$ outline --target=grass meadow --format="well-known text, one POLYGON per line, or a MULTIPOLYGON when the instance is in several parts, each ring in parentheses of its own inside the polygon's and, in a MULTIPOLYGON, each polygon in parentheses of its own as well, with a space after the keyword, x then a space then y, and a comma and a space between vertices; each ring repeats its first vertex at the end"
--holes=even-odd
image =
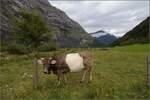
MULTIPOLYGON (((40 76, 38 88, 37 90, 33 90, 32 85, 33 69, 32 64, 32 60, 25 55, 12 55, 2 51, 0 61, 1 59, 0 70, 0 99, 3 100, 113 100, 149 100, 149 89, 147 83, 147 56, 149 52, 150 48, 150 44, 138 44, 134 45, 124 46, 104 49, 98 48, 92 48, 91 50, 93 57, 93 68, 92 72, 93 76, 93 79, 91 83, 84 82, 83 84, 78 81, 81 79, 82 72, 74 73, 70 73, 67 75, 68 79, 68 83, 63 83, 59 86, 56 84, 57 78, 54 74, 46 75, 42 72, 42 66, 39 66, 39 72, 40 76)), ((73 52, 84 51, 84 49, 79 48, 75 48, 69 49, 62 49, 55 51, 56 54, 67 52, 73 52)), ((52 55, 54 52, 42 52, 40 57, 48 56, 52 55)))

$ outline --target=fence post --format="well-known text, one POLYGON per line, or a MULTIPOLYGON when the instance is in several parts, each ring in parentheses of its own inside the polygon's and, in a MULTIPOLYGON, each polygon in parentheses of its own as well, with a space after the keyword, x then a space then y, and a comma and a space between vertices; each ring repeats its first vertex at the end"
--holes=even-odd
POLYGON ((33 71, 34 69, 33 74, 33 89, 37 89, 38 85, 39 76, 38 73, 38 69, 37 58, 34 58, 33 63, 33 71))
POLYGON ((148 84, 150 87, 150 55, 148 55, 147 58, 147 78, 148 84))

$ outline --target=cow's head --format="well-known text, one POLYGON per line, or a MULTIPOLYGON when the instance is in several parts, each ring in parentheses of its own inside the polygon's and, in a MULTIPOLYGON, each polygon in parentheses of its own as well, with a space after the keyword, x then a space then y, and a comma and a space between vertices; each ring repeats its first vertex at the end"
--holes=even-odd
POLYGON ((38 64, 43 64, 43 70, 45 71, 42 71, 46 74, 50 74, 51 72, 51 70, 54 64, 55 65, 56 64, 56 60, 55 60, 51 58, 42 58, 38 60, 38 64))

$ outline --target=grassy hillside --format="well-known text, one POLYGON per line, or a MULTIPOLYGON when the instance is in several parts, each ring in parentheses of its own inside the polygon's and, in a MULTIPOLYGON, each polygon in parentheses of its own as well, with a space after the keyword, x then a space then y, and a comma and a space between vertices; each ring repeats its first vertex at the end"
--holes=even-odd
POLYGON ((132 53, 141 53, 148 52, 149 49, 150 51, 150 44, 143 44, 145 45, 137 44, 133 44, 133 45, 119 46, 121 47, 117 46, 111 49, 114 51, 118 51, 132 53))
POLYGON ((139 24, 134 28, 125 34, 125 35, 114 42, 113 41, 112 46, 117 45, 125 45, 129 44, 142 43, 149 43, 149 17, 146 18, 146 19, 139 24))
MULTIPOLYGON (((1 53, 0 80, 1 87, 0 94, 1 100, 59 100, 108 100, 112 99, 116 100, 121 99, 127 100, 131 99, 148 100, 148 87, 146 84, 146 63, 147 55, 149 51, 149 45, 145 44, 146 45, 135 45, 119 47, 112 48, 108 48, 108 50, 103 50, 100 48, 96 48, 92 49, 93 57, 93 80, 90 84, 84 83, 80 83, 77 81, 81 79, 81 73, 74 73, 68 74, 68 82, 66 85, 65 83, 58 86, 56 84, 57 77, 53 75, 46 75, 42 73, 42 66, 39 67, 40 77, 40 81, 38 90, 32 90, 32 71, 33 73, 32 65, 32 61, 24 55, 16 56, 18 55, 9 55, 6 53, 1 53)), ((82 51, 84 49, 70 49, 66 52, 82 51)), ((62 49, 54 53, 61 53, 66 51, 66 49, 62 49)), ((46 53, 42 53, 42 56, 49 55, 53 53, 48 53, 44 52, 46 53)))

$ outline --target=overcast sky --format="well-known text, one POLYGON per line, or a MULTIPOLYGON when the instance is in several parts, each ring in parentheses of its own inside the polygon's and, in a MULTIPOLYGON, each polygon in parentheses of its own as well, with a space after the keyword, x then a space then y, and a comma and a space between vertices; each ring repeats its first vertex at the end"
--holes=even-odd
POLYGON ((148 0, 146 1, 53 1, 49 0, 52 5, 60 9, 66 13, 69 17, 76 21, 89 33, 97 31, 101 29, 117 36, 121 36, 125 34, 126 32, 130 30, 142 21, 147 17, 149 16, 149 2, 148 0))

